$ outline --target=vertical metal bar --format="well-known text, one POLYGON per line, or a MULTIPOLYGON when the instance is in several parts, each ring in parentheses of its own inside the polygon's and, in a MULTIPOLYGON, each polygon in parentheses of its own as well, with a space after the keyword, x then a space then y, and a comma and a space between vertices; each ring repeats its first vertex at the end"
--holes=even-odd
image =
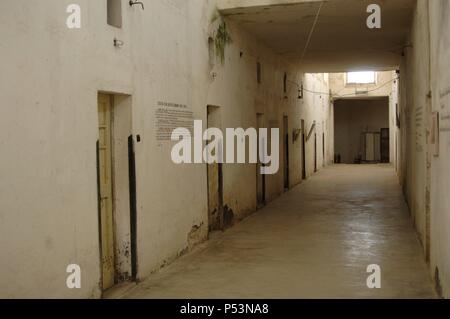
POLYGON ((136 281, 137 275, 137 207, 136 184, 136 171, 135 154, 133 136, 131 135, 128 139, 128 145, 129 167, 129 187, 130 209, 130 235, 131 257, 132 279, 136 281))
POLYGON ((218 169, 219 195, 219 228, 223 231, 225 226, 224 223, 224 215, 223 194, 223 145, 222 140, 219 140, 218 146, 219 148, 219 152, 218 156, 219 158, 218 169))

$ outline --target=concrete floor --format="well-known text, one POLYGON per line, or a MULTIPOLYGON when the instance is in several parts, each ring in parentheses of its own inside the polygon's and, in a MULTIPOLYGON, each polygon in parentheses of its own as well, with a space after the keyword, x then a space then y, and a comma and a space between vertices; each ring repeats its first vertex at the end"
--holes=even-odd
POLYGON ((127 291, 120 297, 129 298, 432 298, 436 297, 426 266, 419 242, 413 227, 392 166, 382 165, 336 165, 324 169, 314 176, 231 229, 219 235, 127 291), (382 270, 382 289, 368 289, 366 285, 367 274, 366 269, 369 264, 379 264, 382 270))

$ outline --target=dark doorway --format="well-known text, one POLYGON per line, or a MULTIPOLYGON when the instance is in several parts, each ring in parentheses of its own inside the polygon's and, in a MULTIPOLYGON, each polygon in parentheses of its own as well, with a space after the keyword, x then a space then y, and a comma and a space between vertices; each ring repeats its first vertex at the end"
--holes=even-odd
POLYGON ((326 163, 325 158, 326 156, 325 155, 326 151, 325 153, 325 133, 323 133, 322 136, 322 140, 323 156, 323 162, 322 166, 325 166, 325 161, 326 163))
POLYGON ((305 122, 302 118, 301 122, 301 126, 302 142, 302 179, 305 180, 307 176, 306 171, 306 141, 305 122))
POLYGON ((288 117, 284 116, 283 120, 283 124, 284 144, 284 187, 286 191, 290 188, 289 171, 289 136, 288 121, 288 117))
POLYGON ((318 168, 317 157, 317 133, 315 133, 314 136, 314 172, 317 172, 318 168))
POLYGON ((389 163, 390 161, 390 133, 389 128, 382 128, 381 131, 381 139, 380 143, 381 161, 383 163, 389 163))
POLYGON ((334 147, 336 159, 345 164, 377 163, 386 161, 389 162, 389 129, 386 129, 386 135, 384 155, 384 159, 382 159, 381 148, 381 130, 385 128, 389 128, 389 97, 372 97, 374 98, 356 99, 339 99, 334 102, 334 147))

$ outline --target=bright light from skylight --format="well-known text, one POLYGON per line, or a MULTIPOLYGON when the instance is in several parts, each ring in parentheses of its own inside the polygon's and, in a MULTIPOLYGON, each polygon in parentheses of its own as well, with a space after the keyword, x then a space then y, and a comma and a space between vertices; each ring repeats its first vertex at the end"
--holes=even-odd
POLYGON ((347 75, 347 83, 350 84, 375 84, 376 80, 376 77, 375 72, 369 71, 366 71, 362 72, 348 72, 347 75))

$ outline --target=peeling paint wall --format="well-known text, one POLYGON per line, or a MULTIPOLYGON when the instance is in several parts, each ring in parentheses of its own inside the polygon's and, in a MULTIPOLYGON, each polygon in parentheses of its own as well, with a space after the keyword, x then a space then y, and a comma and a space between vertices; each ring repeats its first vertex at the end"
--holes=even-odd
POLYGON ((405 190, 412 216, 424 248, 426 245, 426 224, 425 201, 427 165, 426 161, 427 153, 427 118, 429 114, 427 105, 431 102, 427 96, 430 88, 429 79, 429 47, 427 5, 426 1, 419 1, 417 7, 415 14, 415 20, 411 31, 410 40, 414 47, 406 49, 406 66, 401 74, 403 81, 406 81, 406 117, 407 141, 406 139, 407 151, 406 158, 408 159, 407 168, 407 182, 405 190))
POLYGON ((446 0, 428 1, 430 15, 431 71, 431 93, 432 99, 431 108, 433 112, 439 112, 440 127, 439 134, 439 156, 430 155, 431 170, 430 174, 431 182, 430 188, 431 242, 430 270, 435 280, 438 291, 445 297, 450 298, 450 200, 450 171, 449 167, 450 159, 450 62, 449 58, 450 54, 450 2, 446 0))
POLYGON ((447 0, 436 0, 431 1, 419 0, 417 5, 405 59, 401 69, 400 100, 402 112, 402 137, 404 144, 402 152, 402 172, 401 177, 414 222, 424 249, 425 256, 429 259, 430 273, 435 281, 438 292, 446 297, 450 297, 450 239, 448 230, 450 223, 449 180, 450 180, 448 165, 450 152, 448 134, 449 103, 450 81, 449 77, 450 69, 448 58, 450 51, 449 34, 449 24, 450 6, 447 0), (439 144, 439 156, 434 156, 434 145, 430 143, 431 125, 431 116, 434 111, 439 112, 440 119, 439 144))

